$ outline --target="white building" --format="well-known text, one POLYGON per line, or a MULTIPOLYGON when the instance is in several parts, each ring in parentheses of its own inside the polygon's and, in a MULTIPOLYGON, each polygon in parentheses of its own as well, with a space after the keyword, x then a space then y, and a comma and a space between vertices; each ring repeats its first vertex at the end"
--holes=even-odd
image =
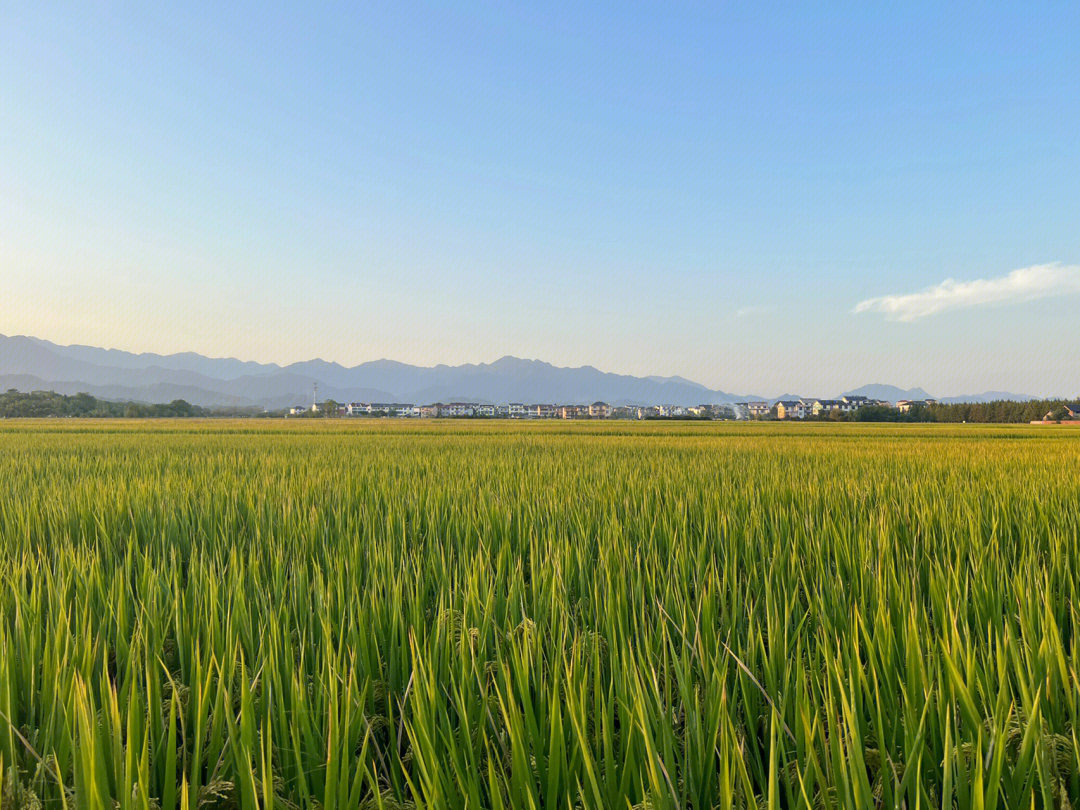
POLYGON ((440 410, 440 416, 456 418, 473 416, 475 412, 475 405, 471 403, 454 402, 441 407, 440 410))
POLYGON ((768 402, 759 401, 745 403, 745 407, 748 414, 751 418, 760 418, 768 415, 771 409, 768 402))

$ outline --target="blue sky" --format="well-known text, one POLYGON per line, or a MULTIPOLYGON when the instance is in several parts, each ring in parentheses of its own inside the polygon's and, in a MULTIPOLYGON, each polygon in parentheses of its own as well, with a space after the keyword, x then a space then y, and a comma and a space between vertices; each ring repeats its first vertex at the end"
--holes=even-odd
POLYGON ((181 351, 285 362, 318 356, 348 364, 383 357, 424 364, 491 361, 506 353, 635 374, 678 374, 735 392, 827 394, 869 382, 921 385, 939 396, 995 388, 1038 394, 1080 392, 1077 328, 1080 314, 1080 4, 1005 5, 684 3, 551 6, 483 2, 346 4, 314 10, 271 4, 196 4, 166 12, 135 5, 4 4, 0 24, 0 332, 136 350, 181 351))

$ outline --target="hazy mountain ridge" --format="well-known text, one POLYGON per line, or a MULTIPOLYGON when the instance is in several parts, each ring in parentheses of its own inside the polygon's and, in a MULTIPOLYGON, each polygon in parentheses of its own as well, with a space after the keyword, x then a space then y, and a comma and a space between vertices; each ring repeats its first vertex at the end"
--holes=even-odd
MULTIPOLYGON (((859 395, 887 401, 894 403, 899 400, 922 400, 934 398, 922 388, 918 387, 906 389, 884 384, 871 384, 849 391, 844 392, 844 395, 859 395)), ((935 398, 941 403, 952 404, 982 403, 1005 400, 1024 402, 1041 398, 1035 396, 1004 391, 992 390, 980 393, 959 395, 935 398)))
MULTIPOLYGON (((558 367, 544 361, 505 356, 491 363, 421 367, 382 358, 350 367, 317 358, 285 365, 209 357, 190 352, 167 355, 143 354, 78 345, 63 346, 35 337, 0 335, 0 386, 22 390, 47 389, 69 394, 83 391, 104 399, 166 402, 179 398, 201 406, 257 406, 274 409, 310 403, 316 383, 320 399, 425 403, 441 401, 584 403, 601 400, 617 405, 660 404, 691 405, 765 400, 774 403, 778 398, 726 393, 680 377, 638 377, 601 371, 592 366, 558 367)), ((844 393, 888 400, 929 398, 924 389, 871 384, 844 393)), ((1030 396, 991 391, 981 394, 944 398, 942 402, 983 402, 995 399, 1029 400, 1030 396)))
POLYGON ((107 349, 82 345, 61 346, 40 338, 18 336, 7 340, 25 341, 44 348, 60 356, 92 365, 122 369, 146 369, 156 367, 169 370, 188 371, 216 378, 227 379, 247 374, 270 373, 280 370, 281 366, 271 363, 265 364, 254 361, 242 361, 235 358, 211 358, 192 352, 185 352, 168 355, 152 353, 133 353, 116 349, 107 349))
POLYGON ((892 385, 876 383, 866 385, 844 392, 842 396, 863 396, 873 399, 882 400, 894 403, 900 400, 925 400, 933 397, 920 387, 905 389, 892 385))
POLYGON ((376 360, 349 367, 316 358, 283 366, 224 358, 210 358, 190 352, 170 355, 142 354, 84 346, 61 346, 39 338, 0 336, 0 386, 20 388, 47 388, 63 393, 85 391, 99 397, 154 402, 181 398, 198 405, 257 405, 271 409, 311 402, 313 384, 319 384, 319 398, 341 401, 392 401, 422 403, 463 399, 485 402, 525 402, 582 403, 602 399, 613 404, 641 404, 664 403, 688 405, 737 401, 739 397, 676 377, 643 378, 600 371, 593 367, 563 368, 541 361, 506 356, 488 364, 423 367, 387 360, 376 360))

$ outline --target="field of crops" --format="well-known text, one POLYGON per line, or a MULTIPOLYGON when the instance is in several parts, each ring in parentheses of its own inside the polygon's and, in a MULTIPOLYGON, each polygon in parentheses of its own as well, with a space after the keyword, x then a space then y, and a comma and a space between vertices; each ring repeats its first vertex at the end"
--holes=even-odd
POLYGON ((246 422, 0 421, 0 806, 17 807, 625 808, 1048 808, 1080 805, 1080 430, 1029 427, 804 425, 246 422))

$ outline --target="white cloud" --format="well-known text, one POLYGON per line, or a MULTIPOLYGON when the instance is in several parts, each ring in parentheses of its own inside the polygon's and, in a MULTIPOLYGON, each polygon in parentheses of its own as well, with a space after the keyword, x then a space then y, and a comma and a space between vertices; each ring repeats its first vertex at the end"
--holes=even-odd
POLYGON ((1015 270, 1002 277, 964 281, 949 279, 922 291, 908 294, 882 296, 861 301, 853 309, 854 313, 873 312, 883 313, 889 320, 908 322, 943 312, 985 305, 1022 302, 1058 295, 1080 293, 1080 265, 1049 264, 1032 266, 1015 270))

